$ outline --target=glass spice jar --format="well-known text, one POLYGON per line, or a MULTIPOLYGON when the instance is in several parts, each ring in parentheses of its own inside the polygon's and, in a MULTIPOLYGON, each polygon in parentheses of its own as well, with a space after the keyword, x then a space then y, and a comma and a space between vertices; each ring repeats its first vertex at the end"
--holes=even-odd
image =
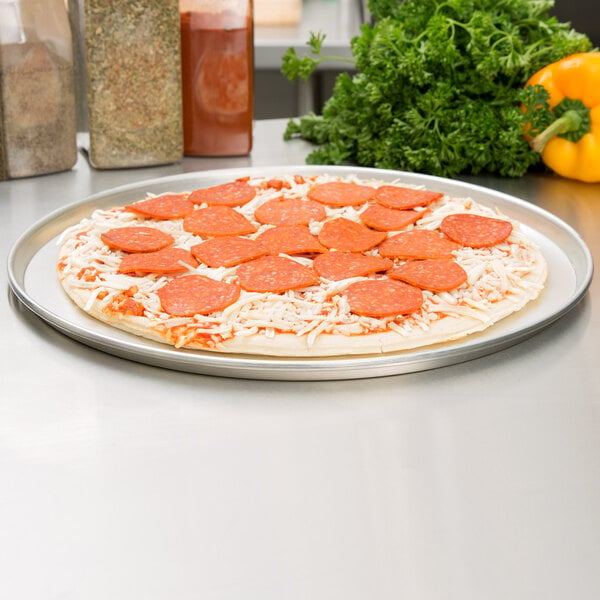
POLYGON ((250 153, 252 146, 252 127, 254 103, 253 87, 254 75, 253 5, 251 0, 180 0, 179 7, 180 12, 184 145, 184 154, 190 156, 240 156, 250 153))
POLYGON ((99 169, 137 167, 173 163, 181 158, 183 150, 181 95, 179 13, 177 0, 111 0, 83 0, 83 21, 87 110, 89 134, 89 159, 92 166, 99 169))
POLYGON ((64 0, 0 0, 0 180, 40 175, 67 170, 73 167, 77 159, 76 126, 76 112, 72 36, 64 0))

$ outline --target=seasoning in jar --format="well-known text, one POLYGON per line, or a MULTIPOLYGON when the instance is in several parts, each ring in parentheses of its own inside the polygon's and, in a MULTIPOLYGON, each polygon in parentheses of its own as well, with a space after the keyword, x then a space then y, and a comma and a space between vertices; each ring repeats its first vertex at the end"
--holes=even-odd
POLYGON ((178 0, 154 0, 150 2, 139 0, 84 0, 84 35, 89 133, 89 160, 93 167, 101 169, 133 167, 172 163, 180 159, 183 151, 180 60, 180 42, 178 0))
POLYGON ((182 84, 184 139, 184 154, 191 156, 237 156, 249 154, 252 147, 252 136, 254 67, 252 2, 248 0, 180 0, 182 84))
POLYGON ((71 29, 63 0, 10 0, 2 4, 0 17, 0 180, 33 176, 68 170, 74 165, 77 159, 76 130, 76 112, 71 29), (46 19, 49 13, 53 15, 53 19, 46 19))

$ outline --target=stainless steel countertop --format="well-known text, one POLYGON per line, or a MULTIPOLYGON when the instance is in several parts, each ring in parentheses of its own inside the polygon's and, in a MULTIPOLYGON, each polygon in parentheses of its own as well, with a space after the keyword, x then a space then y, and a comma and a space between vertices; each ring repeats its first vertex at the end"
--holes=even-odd
MULTIPOLYGON (((251 599, 270 600, 468 600, 595 599, 600 597, 600 286, 595 279, 586 297, 570 313, 535 336, 508 349, 461 364, 418 373, 372 379, 326 382, 290 382, 229 379, 171 371, 131 362, 97 351, 62 335, 21 305, 8 289, 6 267, 2 267, 0 307, 0 597, 14 600, 251 599)), ((0 246, 3 263, 21 233, 51 211, 108 188, 165 175, 227 167, 302 164, 309 146, 303 141, 282 142, 285 119, 255 123, 255 147, 250 157, 231 159, 185 159, 171 166, 115 171, 92 171, 83 156, 70 172, 0 183, 0 246)), ((600 184, 585 184, 533 173, 517 180, 473 176, 464 180, 498 189, 549 210, 577 230, 600 262, 600 184)))

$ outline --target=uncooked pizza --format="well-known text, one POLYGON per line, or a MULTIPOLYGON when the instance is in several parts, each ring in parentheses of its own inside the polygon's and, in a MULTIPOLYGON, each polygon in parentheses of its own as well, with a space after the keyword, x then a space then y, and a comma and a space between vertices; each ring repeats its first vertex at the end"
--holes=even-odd
POLYGON ((486 329, 511 314, 522 310, 542 292, 547 274, 546 260, 518 222, 467 197, 458 197, 398 181, 388 182, 345 174, 290 175, 275 178, 251 176, 200 189, 149 196, 121 206, 98 210, 63 233, 57 266, 60 282, 70 298, 88 315, 128 332, 180 348, 229 353, 294 357, 335 356, 397 352, 456 340, 486 329))

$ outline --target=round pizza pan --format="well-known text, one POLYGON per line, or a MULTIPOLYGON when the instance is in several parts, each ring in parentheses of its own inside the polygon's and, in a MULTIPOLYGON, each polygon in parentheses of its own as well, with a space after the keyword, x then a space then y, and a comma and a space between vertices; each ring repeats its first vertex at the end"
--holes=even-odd
POLYGON ((580 236, 568 225, 550 213, 515 197, 476 185, 425 175, 367 168, 343 167, 311 167, 303 165, 285 167, 229 169, 197 172, 144 181, 107 190, 56 211, 34 225, 19 238, 10 252, 8 262, 9 283, 14 293, 26 307, 62 333, 82 343, 119 357, 159 367, 202 374, 239 378, 285 380, 327 380, 378 377, 419 371, 455 364, 498 351, 533 335, 571 310, 585 294, 591 282, 593 267, 591 254, 580 236), (74 305, 64 292, 58 281, 55 265, 60 235, 65 228, 78 222, 97 208, 108 208, 141 198, 148 192, 156 194, 181 191, 223 183, 244 176, 263 176, 274 177, 290 174, 310 175, 319 173, 377 179, 387 181, 399 180, 407 184, 423 185, 455 196, 468 197, 487 206, 494 207, 522 224, 525 232, 540 248, 547 261, 549 274, 546 286, 540 297, 521 310, 484 331, 456 341, 413 350, 375 355, 353 355, 333 357, 298 358, 240 355, 174 348, 118 330, 91 317, 74 305))

